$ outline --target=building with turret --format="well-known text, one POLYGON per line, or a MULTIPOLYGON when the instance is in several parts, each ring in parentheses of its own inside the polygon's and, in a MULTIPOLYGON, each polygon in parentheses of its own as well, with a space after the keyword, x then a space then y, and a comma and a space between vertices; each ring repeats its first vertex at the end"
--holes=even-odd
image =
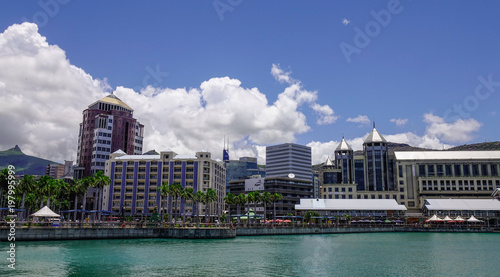
POLYGON ((133 109, 113 94, 111 94, 101 99, 96 101, 88 106, 83 112, 83 119, 79 129, 77 156, 75 174, 75 179, 79 179, 93 174, 99 171, 104 171, 105 161, 109 159, 111 153, 121 150, 130 155, 137 155, 142 153, 143 141, 143 133, 144 125, 139 123, 133 116, 133 109))
POLYGON ((395 199, 399 204, 407 206, 409 212, 419 212, 427 199, 451 198, 476 199, 487 199, 491 197, 492 192, 500 187, 500 151, 395 151, 390 149, 384 137, 374 127, 363 143, 363 151, 354 151, 343 138, 334 152, 335 160, 327 159, 318 173, 321 184, 321 198, 326 199, 395 199))

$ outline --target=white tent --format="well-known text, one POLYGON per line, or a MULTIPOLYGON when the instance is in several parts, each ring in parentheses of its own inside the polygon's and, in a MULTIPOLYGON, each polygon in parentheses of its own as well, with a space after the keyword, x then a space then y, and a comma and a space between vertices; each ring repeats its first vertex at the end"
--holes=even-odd
POLYGON ((452 221, 452 219, 448 216, 444 216, 446 217, 442 220, 446 222, 448 221, 452 221))
POLYGON ((471 216, 468 220, 467 218, 467 222, 481 222, 483 221, 476 218, 472 215, 471 216))
POLYGON ((457 216, 455 219, 455 221, 460 222, 462 222, 466 220, 461 217, 461 216, 457 216))
POLYGON ((433 215, 432 217, 425 221, 428 222, 440 222, 443 220, 440 218, 436 216, 438 215, 433 215))
POLYGON ((49 208, 46 206, 43 207, 43 208, 36 212, 31 215, 31 216, 36 217, 59 217, 61 216, 55 213, 49 208))

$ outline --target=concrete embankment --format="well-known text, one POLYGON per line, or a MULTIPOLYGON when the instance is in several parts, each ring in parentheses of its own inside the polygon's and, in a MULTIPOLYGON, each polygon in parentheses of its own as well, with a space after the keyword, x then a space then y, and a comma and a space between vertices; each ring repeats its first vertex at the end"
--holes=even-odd
MULTIPOLYGON (((16 241, 51 240, 74 240, 97 239, 121 239, 144 238, 165 238, 188 239, 219 239, 236 238, 236 233, 235 229, 223 228, 29 228, 20 228, 15 230, 14 236, 16 241)), ((11 230, 7 229, 0 229, 0 241, 7 241, 11 230)))
POLYGON ((236 229, 236 236, 255 236, 278 235, 290 235, 313 234, 325 234, 348 233, 368 233, 391 232, 467 232, 471 233, 486 232, 491 232, 487 229, 469 228, 425 228, 403 227, 336 227, 332 228, 240 228, 236 229))

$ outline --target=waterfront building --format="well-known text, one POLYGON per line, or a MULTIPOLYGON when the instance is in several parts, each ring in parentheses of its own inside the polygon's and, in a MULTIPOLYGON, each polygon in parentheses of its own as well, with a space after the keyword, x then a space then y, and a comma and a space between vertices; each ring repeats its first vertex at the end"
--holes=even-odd
MULTIPOLYGON (((284 216, 290 213, 295 214, 295 205, 300 203, 300 199, 313 198, 314 194, 314 186, 312 180, 302 180, 294 178, 284 177, 266 177, 264 178, 253 178, 242 180, 232 181, 228 183, 228 189, 232 194, 237 195, 241 193, 246 194, 251 191, 268 192, 271 194, 278 193, 282 194, 282 200, 276 202, 276 216, 284 216)), ((267 204, 266 218, 271 218, 273 215, 273 204, 267 204)), ((254 213, 263 215, 263 203, 257 203, 258 208, 254 213)), ((236 204, 231 207, 231 214, 235 215, 237 212, 236 204)), ((243 205, 241 210, 246 211, 247 205, 243 205)), ((250 204, 250 208, 253 209, 254 204, 250 204)))
POLYGON ((185 188, 192 188, 195 194, 199 191, 206 192, 208 188, 215 190, 217 195, 217 200, 207 205, 198 202, 198 207, 189 199, 183 200, 179 203, 168 196, 168 208, 177 214, 184 211, 185 215, 204 215, 207 209, 210 214, 220 216, 224 210, 223 198, 225 197, 225 169, 223 161, 211 159, 211 152, 201 151, 193 155, 179 155, 172 151, 162 151, 158 154, 148 155, 128 155, 120 150, 111 154, 110 158, 106 163, 105 174, 111 178, 111 185, 104 188, 103 199, 103 210, 119 213, 141 215, 150 215, 156 206, 162 207, 159 187, 164 183, 170 184, 179 183, 185 188))
POLYGON ((500 188, 500 151, 400 151, 391 149, 384 137, 374 128, 363 144, 363 151, 352 152, 352 149, 343 138, 335 152, 335 162, 327 159, 318 172, 321 183, 321 199, 395 199, 399 204, 407 206, 409 213, 420 213, 426 199, 440 198, 481 199, 487 199, 495 189, 500 188), (350 170, 354 166, 354 173, 350 170))
POLYGON ((422 211, 425 217, 435 215, 442 218, 446 216, 454 218, 460 216, 465 219, 471 216, 488 221, 492 219, 491 225, 497 225, 496 222, 500 217, 500 202, 496 199, 425 199, 422 211))
POLYGON ((300 204, 295 205, 295 209, 297 210, 297 214, 303 215, 308 211, 314 211, 323 216, 342 216, 349 215, 352 217, 367 217, 376 218, 399 217, 404 216, 407 209, 404 205, 400 205, 393 199, 333 199, 335 200, 327 199, 300 199, 300 204))
POLYGON ((99 171, 104 171, 105 161, 109 158, 110 154, 120 149, 130 155, 140 155, 142 152, 144 125, 139 123, 133 116, 133 109, 113 94, 111 94, 101 99, 96 101, 88 106, 83 112, 83 119, 79 129, 77 156, 75 174, 75 178, 78 179, 91 175, 99 171))
POLYGON ((266 177, 290 177, 301 180, 312 181, 312 168, 311 147, 300 145, 292 143, 286 143, 267 147, 266 148, 266 177))

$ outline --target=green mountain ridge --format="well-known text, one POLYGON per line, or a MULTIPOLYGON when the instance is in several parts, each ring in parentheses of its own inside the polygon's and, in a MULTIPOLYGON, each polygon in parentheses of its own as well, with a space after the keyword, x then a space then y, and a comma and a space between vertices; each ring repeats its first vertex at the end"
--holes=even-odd
POLYGON ((10 165, 14 165, 16 175, 45 175, 45 169, 48 164, 61 164, 56 162, 32 156, 27 155, 22 152, 17 144, 15 147, 4 151, 0 151, 0 170, 6 168, 10 165))

